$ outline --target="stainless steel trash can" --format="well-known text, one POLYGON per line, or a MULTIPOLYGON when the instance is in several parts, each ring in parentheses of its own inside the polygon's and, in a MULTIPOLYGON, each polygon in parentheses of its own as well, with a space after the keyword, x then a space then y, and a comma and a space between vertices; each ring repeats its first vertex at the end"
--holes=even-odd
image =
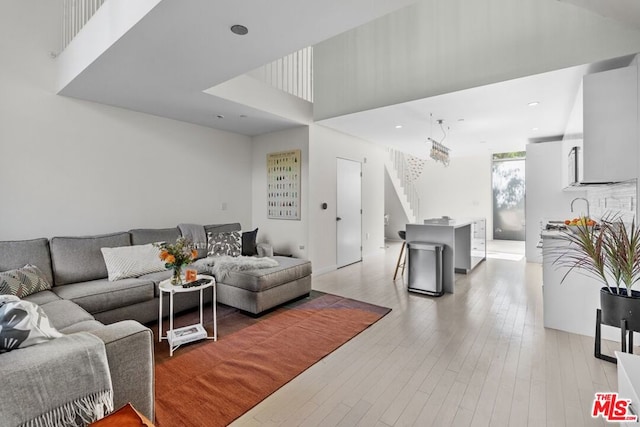
POLYGON ((443 295, 442 276, 442 256, 444 248, 443 245, 426 242, 413 241, 407 243, 408 263, 409 263, 408 274, 408 290, 412 292, 416 292, 434 296, 439 296, 443 295))

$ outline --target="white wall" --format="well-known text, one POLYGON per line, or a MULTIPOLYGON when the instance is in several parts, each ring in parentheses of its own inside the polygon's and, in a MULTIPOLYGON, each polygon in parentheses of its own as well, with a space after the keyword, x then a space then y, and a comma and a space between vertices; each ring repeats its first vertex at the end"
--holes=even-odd
POLYGON ((385 204, 384 208, 385 215, 389 215, 389 224, 385 226, 385 239, 396 240, 400 240, 398 233, 398 231, 406 229, 406 225, 409 221, 393 184, 385 167, 384 177, 385 184, 384 191, 385 204))
POLYGON ((632 27, 573 5, 553 0, 478 0, 471 2, 464 0, 424 0, 314 46, 314 82, 316 89, 314 117, 318 120, 488 84, 635 53, 640 50, 640 32, 632 27))
POLYGON ((567 156, 563 147, 569 145, 560 141, 534 144, 528 144, 526 150, 526 219, 527 223, 526 232, 525 254, 528 262, 542 263, 542 252, 536 246, 540 240, 541 227, 551 220, 561 221, 578 216, 584 211, 585 206, 582 202, 575 205, 576 212, 572 213, 570 207, 572 199, 579 197, 585 197, 586 191, 563 192, 563 179, 566 173, 567 156))
POLYGON ((416 182, 416 187, 420 196, 420 205, 421 217, 417 221, 421 223, 423 219, 447 216, 454 218, 462 218, 479 217, 486 218, 487 239, 492 239, 493 234, 491 173, 492 161, 491 153, 488 152, 480 156, 457 157, 451 158, 450 166, 446 167, 431 160, 427 161, 424 171, 416 182))
POLYGON ((363 179, 362 184, 362 240, 364 257, 381 250, 384 244, 384 159, 386 154, 383 148, 368 142, 319 125, 312 125, 310 129, 309 150, 309 236, 309 253, 315 273, 322 273, 336 268, 336 157, 362 162, 363 179), (328 205, 328 210, 322 210, 321 205, 325 201, 328 205))
POLYGON ((214 223, 237 221, 248 227, 251 221, 251 138, 98 104, 62 97, 54 94, 55 63, 47 53, 58 50, 60 37, 59 2, 39 2, 36 14, 32 2, 13 0, 0 5, 0 49, 3 53, 0 83, 0 240, 103 233, 139 227, 171 227, 181 222, 214 223), (221 210, 224 202, 228 209, 221 210))
POLYGON ((258 242, 269 242, 278 253, 290 253, 299 258, 308 258, 308 235, 309 213, 308 205, 309 193, 309 126, 302 126, 297 128, 257 136, 252 139, 252 195, 253 200, 252 223, 254 228, 258 226, 258 242), (295 149, 301 149, 301 220, 267 219, 267 178, 266 157, 268 153, 285 151, 295 149))

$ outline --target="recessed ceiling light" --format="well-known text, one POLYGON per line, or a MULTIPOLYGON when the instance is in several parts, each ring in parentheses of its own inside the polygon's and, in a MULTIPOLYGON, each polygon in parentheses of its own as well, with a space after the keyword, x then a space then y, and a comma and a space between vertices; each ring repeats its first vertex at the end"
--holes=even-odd
POLYGON ((247 118, 247 115, 243 114, 242 114, 238 117, 243 118, 247 118))
POLYGON ((458 122, 462 122, 466 119, 463 118, 460 118, 459 117, 458 122))
POLYGON ((534 107, 539 105, 541 103, 538 101, 531 101, 533 102, 529 102, 528 105, 530 107, 534 107))
POLYGON ((242 25, 237 24, 231 26, 230 29, 234 34, 241 35, 246 35, 248 32, 248 28, 242 25))
POLYGON ((485 141, 480 141, 481 144, 485 144, 487 142, 485 141))
POLYGON ((223 119, 225 117, 223 115, 219 114, 215 116, 219 119, 223 119))
POLYGON ((404 126, 400 125, 396 125, 395 128, 398 129, 402 128, 404 126))
POLYGON ((532 131, 536 131, 540 129, 538 127, 534 127, 533 126, 532 131))

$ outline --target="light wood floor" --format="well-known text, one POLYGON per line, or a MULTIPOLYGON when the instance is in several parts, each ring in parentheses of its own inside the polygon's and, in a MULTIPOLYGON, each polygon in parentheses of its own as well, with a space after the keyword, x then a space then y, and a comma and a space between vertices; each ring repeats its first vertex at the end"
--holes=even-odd
MULTIPOLYGON (((370 257, 362 262, 313 279, 313 288, 392 308, 387 316, 290 382, 235 422, 234 426, 466 426, 564 426, 605 425, 601 418, 593 420, 590 415, 594 392, 617 391, 616 366, 593 357, 593 338, 543 328, 541 265, 489 258, 467 276, 459 275, 456 281, 456 293, 434 298, 408 293, 402 280, 391 281, 400 245, 391 243, 385 254, 370 257)), ((606 353, 611 354, 616 348, 615 343, 605 343, 606 353)))

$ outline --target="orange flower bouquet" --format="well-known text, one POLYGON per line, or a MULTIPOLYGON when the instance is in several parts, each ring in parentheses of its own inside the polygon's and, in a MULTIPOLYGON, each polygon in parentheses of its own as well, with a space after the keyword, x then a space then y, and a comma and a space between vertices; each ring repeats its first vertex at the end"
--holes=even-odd
POLYGON ((173 269, 173 275, 171 281, 172 285, 181 285, 183 281, 181 273, 183 268, 191 263, 197 257, 198 253, 190 241, 182 237, 177 239, 175 244, 168 244, 165 242, 153 245, 160 249, 159 258, 165 262, 165 268, 169 269, 173 269))

